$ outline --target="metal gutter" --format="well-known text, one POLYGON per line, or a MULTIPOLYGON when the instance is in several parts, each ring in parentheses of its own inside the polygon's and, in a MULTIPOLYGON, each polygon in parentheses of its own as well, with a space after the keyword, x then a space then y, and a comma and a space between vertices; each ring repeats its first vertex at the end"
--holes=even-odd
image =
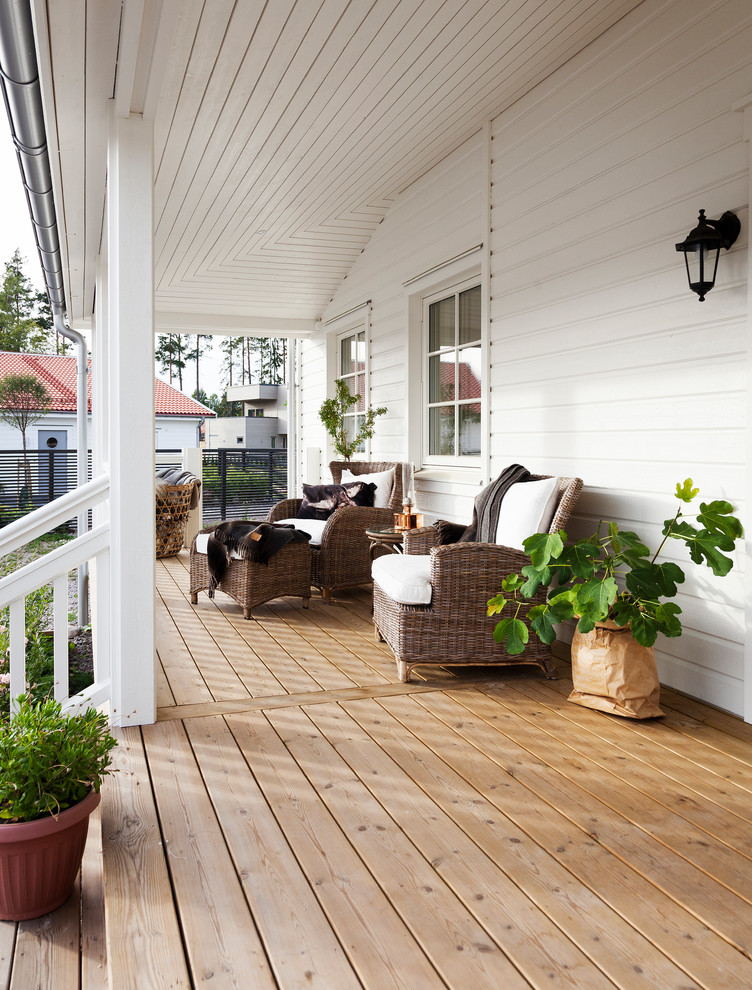
POLYGON ((62 266, 41 95, 32 19, 29 0, 0 0, 0 82, 7 111, 47 289, 53 313, 65 313, 65 303, 62 266))
MULTIPOLYGON (((87 387, 88 353, 84 337, 78 332, 66 326, 64 319, 66 311, 62 263, 42 102, 30 0, 0 0, 0 83, 7 112, 54 321, 57 332, 76 343, 77 369, 77 479, 79 487, 88 481, 88 391, 87 387)), ((79 622, 85 625, 88 608, 86 601, 85 572, 79 570, 79 622)), ((86 530, 89 517, 87 513, 78 517, 79 535, 86 530)))

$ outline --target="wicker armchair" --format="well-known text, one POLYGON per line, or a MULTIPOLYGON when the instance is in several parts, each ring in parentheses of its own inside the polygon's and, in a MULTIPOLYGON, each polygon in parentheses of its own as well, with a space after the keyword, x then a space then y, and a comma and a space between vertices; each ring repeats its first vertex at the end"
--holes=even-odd
MULTIPOLYGON (((343 470, 348 469, 353 475, 372 474, 395 468, 388 507, 370 507, 342 506, 329 517, 324 528, 320 547, 312 546, 311 584, 320 588, 324 600, 329 601, 335 588, 371 583, 371 558, 369 554, 369 541, 365 534, 366 529, 392 527, 394 513, 402 509, 402 464, 398 462, 354 462, 332 461, 329 466, 334 484, 340 484, 343 470)), ((278 502, 269 513, 268 521, 272 522, 295 518, 302 502, 299 497, 278 502)), ((303 519, 300 527, 305 529, 303 519)))
MULTIPOLYGON (((430 554, 431 603, 427 605, 404 605, 391 598, 375 582, 373 595, 374 621, 377 637, 387 642, 396 656, 399 680, 407 683, 411 669, 420 664, 460 665, 493 665, 534 664, 540 666, 551 680, 557 677, 549 647, 532 634, 523 654, 511 658, 493 640, 493 630, 498 618, 486 616, 486 601, 500 592, 502 579, 511 572, 518 572, 530 560, 522 551, 490 543, 459 543, 439 547, 437 530, 430 526, 407 532, 404 541, 406 554, 430 554)), ((582 488, 580 478, 559 478, 559 501, 549 531, 553 533, 565 527, 582 488)), ((544 588, 531 604, 545 601, 546 593, 544 588)), ((547 476, 532 476, 537 480, 547 476)))

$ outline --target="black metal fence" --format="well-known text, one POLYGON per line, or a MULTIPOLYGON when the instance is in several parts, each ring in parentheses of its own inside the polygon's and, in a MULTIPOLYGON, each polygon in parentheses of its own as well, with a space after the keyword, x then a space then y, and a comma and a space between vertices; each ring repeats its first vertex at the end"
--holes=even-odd
POLYGON ((203 523, 217 522, 229 518, 263 519, 271 507, 277 502, 287 497, 287 451, 283 449, 223 449, 203 451, 203 523))
MULTIPOLYGON (((203 516, 206 523, 216 522, 229 518, 263 518, 274 504, 287 496, 287 450, 247 449, 203 450, 203 516)), ((0 527, 74 489, 77 483, 76 450, 56 450, 28 450, 25 456, 22 450, 0 450, 0 527)), ((181 462, 180 451, 159 451, 159 465, 172 464, 179 466, 181 462)), ((91 478, 91 451, 87 476, 91 478)), ((75 529, 75 519, 69 524, 75 529)))
MULTIPOLYGON (((35 450, 0 450, 0 527, 12 521, 74 489, 77 484, 77 453, 75 449, 35 450)), ((87 477, 91 478, 91 452, 89 452, 87 477)))

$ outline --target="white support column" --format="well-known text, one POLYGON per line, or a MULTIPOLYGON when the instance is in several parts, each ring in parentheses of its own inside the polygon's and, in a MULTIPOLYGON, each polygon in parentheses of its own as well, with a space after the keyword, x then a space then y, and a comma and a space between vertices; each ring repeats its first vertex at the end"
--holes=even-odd
MULTIPOLYGON (((109 470, 109 401, 107 387, 108 349, 108 285, 106 257, 101 257, 97 273, 94 319, 91 336, 91 361, 92 365, 91 384, 92 406, 91 444, 92 450, 92 472, 95 477, 109 470)), ((100 522, 107 518, 106 507, 98 507, 100 522)), ((106 255, 106 244, 102 251, 102 256, 106 255)))
MULTIPOLYGON (((109 405, 107 385, 108 368, 107 333, 108 305, 106 247, 104 243, 97 272, 94 320, 91 336, 91 366, 92 426, 91 430, 92 472, 94 477, 109 473, 109 405)), ((100 683, 111 677, 110 641, 111 627, 110 617, 111 604, 109 578, 109 554, 89 562, 89 585, 95 682, 100 683)), ((93 508, 92 519, 94 527, 109 522, 109 502, 101 502, 93 508)))
MULTIPOLYGON (((747 311, 748 315, 747 358, 748 379, 747 384, 747 438, 745 447, 747 454, 746 477, 746 513, 742 520, 745 526, 745 578, 744 582, 746 607, 745 612, 744 684, 744 701, 743 710, 745 722, 752 723, 752 516, 749 509, 752 504, 752 457, 750 442, 752 435, 752 253, 749 242, 749 232, 746 230, 747 248, 747 311)), ((752 203, 752 93, 732 108, 744 114, 743 134, 748 143, 748 195, 747 204, 752 203)))
POLYGON ((110 515, 112 532, 111 557, 111 606, 112 722, 117 725, 150 723, 156 720, 155 691, 155 513, 153 265, 153 125, 139 116, 118 117, 111 103, 108 157, 108 321, 107 389, 109 400, 108 450, 111 481, 110 515))

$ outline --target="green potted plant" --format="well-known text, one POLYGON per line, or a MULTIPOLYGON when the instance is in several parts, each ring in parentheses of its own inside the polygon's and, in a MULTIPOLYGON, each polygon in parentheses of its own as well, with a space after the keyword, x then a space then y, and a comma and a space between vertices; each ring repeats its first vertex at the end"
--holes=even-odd
POLYGON ((70 895, 82 860, 90 814, 100 802, 99 792, 103 776, 110 772, 111 751, 117 743, 108 730, 106 716, 92 709, 67 716, 57 701, 49 699, 36 703, 21 695, 14 714, 0 725, 0 920, 23 920, 40 916, 58 908, 70 895))
POLYGON ((347 429, 348 422, 352 422, 352 416, 348 419, 346 415, 351 407, 361 400, 361 395, 351 395, 347 382, 339 378, 335 383, 336 393, 334 397, 325 400, 320 407, 319 416, 333 442, 334 449, 345 461, 349 461, 364 441, 373 437, 375 430, 375 417, 387 413, 387 407, 368 408, 363 414, 361 423, 351 436, 347 429))
POLYGON ((619 529, 618 523, 601 521, 592 536, 566 545, 566 533, 532 535, 522 543, 531 563, 502 581, 502 592, 487 602, 488 616, 509 612, 495 626, 494 637, 512 656, 523 652, 531 631, 549 645, 556 639, 555 624, 576 618, 577 622, 572 654, 574 690, 569 700, 636 718, 658 714, 653 646, 659 632, 668 637, 681 636, 680 608, 673 600, 686 575, 676 562, 657 560, 670 539, 685 544, 694 563, 707 566, 718 576, 726 575, 734 564, 728 555, 743 532, 741 523, 733 514, 733 506, 723 499, 700 503, 699 512, 691 515, 700 526, 690 523, 682 509, 700 494, 690 478, 677 485, 675 495, 680 504, 674 516, 664 522, 660 547, 653 553, 636 533, 619 529), (546 600, 526 609, 525 602, 539 595, 542 588, 548 589, 546 600), (615 659, 606 649, 610 643, 620 655, 615 659), (637 685, 630 687, 630 662, 637 685), (616 699, 609 694, 608 684, 618 695, 616 699), (645 705, 634 704, 645 694, 645 705), (599 668, 592 677, 593 663, 599 668))

